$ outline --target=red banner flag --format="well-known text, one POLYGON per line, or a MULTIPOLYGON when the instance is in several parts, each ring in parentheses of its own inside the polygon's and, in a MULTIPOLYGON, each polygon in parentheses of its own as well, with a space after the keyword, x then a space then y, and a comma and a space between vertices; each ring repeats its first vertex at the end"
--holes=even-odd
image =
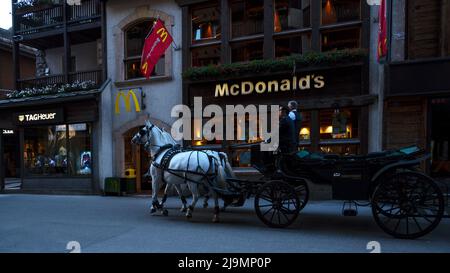
POLYGON ((155 66, 161 57, 174 40, 165 27, 162 21, 158 19, 153 27, 151 32, 149 36, 145 40, 141 58, 141 72, 148 80, 155 66))
POLYGON ((378 61, 387 56, 388 47, 387 46, 387 17, 386 0, 381 0, 379 12, 379 27, 378 40, 377 53, 378 61))

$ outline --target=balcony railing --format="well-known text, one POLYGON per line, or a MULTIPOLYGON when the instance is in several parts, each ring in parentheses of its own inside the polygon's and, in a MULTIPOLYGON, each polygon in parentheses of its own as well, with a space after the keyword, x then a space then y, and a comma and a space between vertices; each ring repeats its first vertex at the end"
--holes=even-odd
POLYGON ((16 34, 20 34, 23 35, 47 31, 64 27, 64 8, 67 8, 67 25, 92 23, 99 20, 101 14, 100 9, 100 0, 84 0, 81 5, 66 6, 65 4, 53 4, 49 6, 33 7, 29 7, 25 10, 21 9, 16 10, 14 18, 15 30, 16 34))
MULTIPOLYGON (((57 75, 53 75, 41 77, 25 79, 18 80, 18 89, 22 90, 26 88, 31 88, 35 87, 38 88, 54 84, 58 85, 65 84, 65 77, 62 73, 57 75)), ((100 86, 103 80, 102 77, 102 70, 94 70, 90 71, 86 71, 69 73, 69 79, 68 83, 90 81, 94 82, 96 85, 100 86)))

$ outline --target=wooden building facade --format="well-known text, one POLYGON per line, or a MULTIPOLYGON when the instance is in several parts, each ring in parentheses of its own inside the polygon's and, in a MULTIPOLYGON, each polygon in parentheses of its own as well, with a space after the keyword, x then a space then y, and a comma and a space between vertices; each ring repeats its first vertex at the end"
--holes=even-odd
POLYGON ((390 1, 390 39, 391 48, 386 67, 386 79, 384 121, 384 146, 388 149, 411 145, 417 145, 432 153, 432 158, 429 165, 431 174, 438 175, 450 175, 450 155, 449 151, 450 135, 450 34, 450 1, 444 0, 411 0, 409 1, 390 1), (392 16, 392 10, 403 10, 404 16, 392 16), (401 54, 393 55, 396 50, 401 50, 401 54))

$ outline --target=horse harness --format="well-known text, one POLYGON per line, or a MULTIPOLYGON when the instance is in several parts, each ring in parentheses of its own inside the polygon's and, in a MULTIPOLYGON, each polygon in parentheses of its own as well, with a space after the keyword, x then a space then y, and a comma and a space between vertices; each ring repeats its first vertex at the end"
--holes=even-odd
MULTIPOLYGON (((186 169, 187 170, 175 170, 169 168, 170 163, 173 157, 178 154, 184 152, 190 152, 187 150, 182 149, 180 145, 168 144, 161 146, 157 152, 154 156, 152 165, 161 170, 168 172, 173 175, 183 179, 186 184, 187 181, 199 184, 199 182, 187 177, 187 174, 199 175, 207 179, 209 185, 216 176, 217 170, 217 165, 215 170, 211 174, 211 169, 214 165, 213 166, 214 157, 206 153, 209 161, 209 169, 205 172, 201 172, 198 170, 200 164, 197 165, 197 171, 193 171, 189 170, 189 165, 190 159, 193 153, 197 152, 197 163, 199 163, 199 159, 198 155, 201 151, 194 151, 190 150, 191 154, 189 156, 188 165, 186 169), (163 153, 164 153, 159 163, 155 160, 163 153), (184 175, 179 174, 180 171, 184 172, 184 175)), ((162 179, 165 184, 166 182, 163 174, 162 179)))

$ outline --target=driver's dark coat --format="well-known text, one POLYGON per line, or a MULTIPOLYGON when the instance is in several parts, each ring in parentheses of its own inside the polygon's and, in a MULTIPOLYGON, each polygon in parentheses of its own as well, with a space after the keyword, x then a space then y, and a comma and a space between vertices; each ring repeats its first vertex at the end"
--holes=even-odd
POLYGON ((293 152, 295 149, 296 144, 295 133, 295 128, 294 121, 288 116, 284 116, 286 117, 281 118, 279 122, 279 145, 281 152, 286 153, 293 152))

